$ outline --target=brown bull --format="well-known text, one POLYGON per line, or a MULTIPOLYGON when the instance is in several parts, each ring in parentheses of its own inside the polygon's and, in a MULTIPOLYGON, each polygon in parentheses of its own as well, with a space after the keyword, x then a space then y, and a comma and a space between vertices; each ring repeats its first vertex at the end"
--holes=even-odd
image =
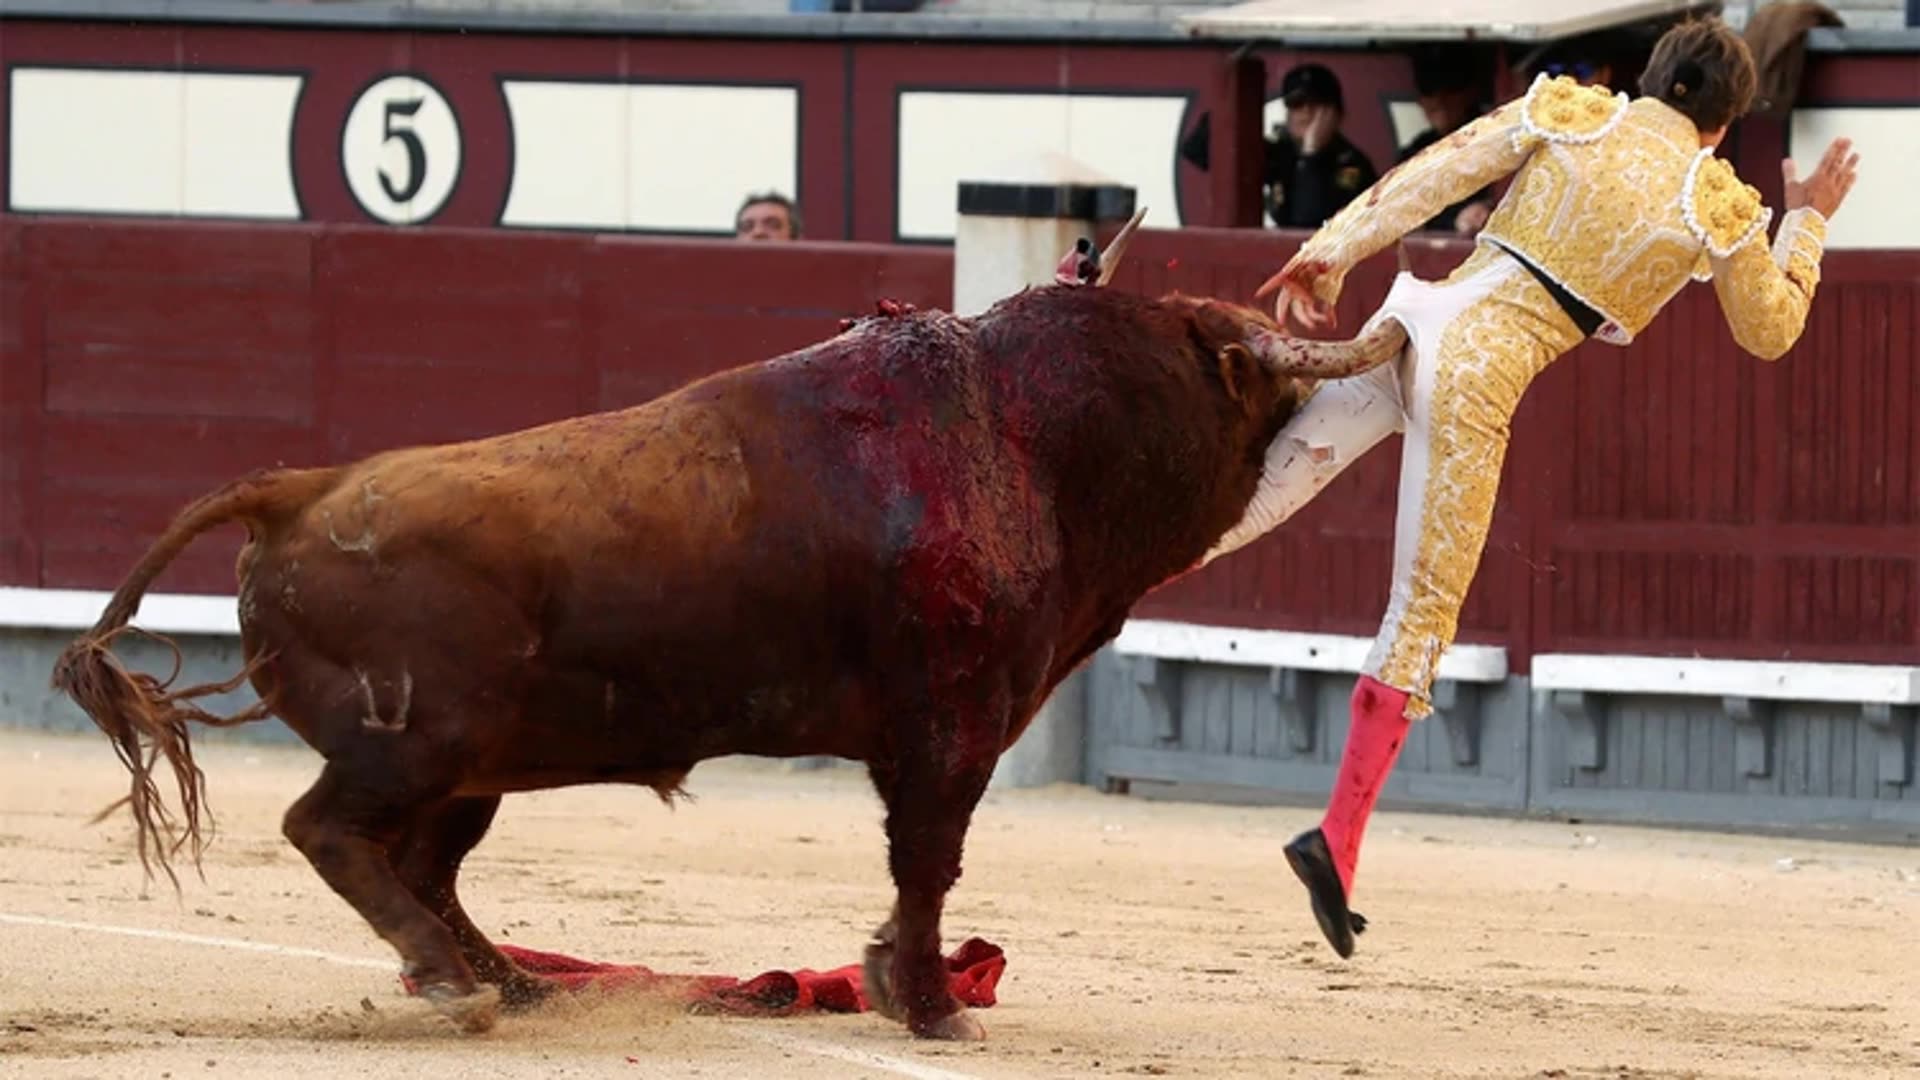
POLYGON ((1398 352, 1397 323, 1357 348, 1287 341, 1253 308, 1177 297, 1153 301, 1103 288, 1052 285, 1016 294, 975 319, 928 311, 865 319, 822 344, 699 380, 653 402, 472 442, 389 451, 346 466, 253 473, 185 508, 118 589, 95 627, 62 655, 53 678, 109 736, 132 775, 130 802, 143 865, 188 845, 198 861, 205 810, 186 726, 278 716, 327 761, 316 784, 286 812, 284 835, 394 949, 425 996, 470 1031, 492 1025, 496 1002, 531 1004, 550 988, 497 951, 464 913, 454 891, 459 864, 487 831, 504 793, 588 783, 634 782, 669 797, 699 761, 723 755, 834 755, 865 762, 884 805, 897 905, 868 954, 868 992, 877 1007, 923 1036, 980 1037, 981 1029, 949 993, 939 947, 943 899, 960 874, 963 836, 996 762, 1056 685, 1116 633, 1141 595, 1193 567, 1249 503, 1267 445, 1316 377, 1349 374, 1398 352), (245 670, 262 704, 235 718, 216 718, 191 703, 215 686, 175 691, 122 667, 109 649, 158 573, 199 533, 236 521, 249 532, 236 567, 245 670), (177 830, 154 781, 162 756, 173 772, 184 820, 177 830))

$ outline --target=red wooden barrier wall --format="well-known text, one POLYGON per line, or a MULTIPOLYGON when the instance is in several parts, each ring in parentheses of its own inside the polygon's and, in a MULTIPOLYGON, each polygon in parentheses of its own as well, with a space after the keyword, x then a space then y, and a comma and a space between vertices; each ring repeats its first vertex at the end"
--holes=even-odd
MULTIPOLYGON (((0 584, 110 587, 182 502, 251 467, 341 460, 387 446, 464 438, 642 400, 698 375, 808 344, 883 294, 931 306, 950 302, 950 250, 852 245, 770 245, 374 228, 101 222, 0 217, 0 584)), ((1576 650, 1920 662, 1920 361, 1920 253, 1833 254, 1806 338, 1778 364, 1760 362, 1732 344, 1709 286, 1691 286, 1632 349, 1584 345, 1540 377, 1517 418, 1491 543, 1464 620, 1463 639, 1507 644, 1520 671, 1535 651, 1576 650)), ((1219 623, 1371 634, 1386 598, 1398 438, 1353 467, 1291 523, 1237 556, 1148 597, 1140 614, 1219 623)), ((1295 238, 1259 231, 1190 230, 1143 234, 1118 285, 1147 292, 1174 288, 1243 300, 1290 253, 1295 238)), ((162 590, 228 591, 238 534, 198 545, 159 583, 162 590)), ((1393 265, 1384 256, 1355 271, 1342 310, 1351 328, 1384 292, 1393 265)), ((1415 242, 1415 267, 1436 274, 1462 254, 1458 245, 1415 242)))
MULTIPOLYGON (((384 228, 88 222, 0 218, 0 584, 110 588, 183 503, 254 466, 330 463, 401 445, 461 439, 640 402, 693 377, 791 350, 828 336, 845 315, 871 311, 876 295, 943 307, 951 303, 951 258, 947 250, 835 244, 758 245, 746 258, 735 241, 679 241, 384 228)), ((230 592, 238 531, 194 546, 157 584, 161 590, 230 592)))

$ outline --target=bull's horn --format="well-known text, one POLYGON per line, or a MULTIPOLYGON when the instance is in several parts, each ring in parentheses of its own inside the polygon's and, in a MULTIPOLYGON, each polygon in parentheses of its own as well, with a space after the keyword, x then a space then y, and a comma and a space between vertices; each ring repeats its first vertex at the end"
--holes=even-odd
POLYGON ((1318 341, 1291 337, 1263 328, 1251 330, 1246 342, 1250 351, 1277 374, 1320 379, 1346 378, 1363 373, 1399 355, 1408 339, 1404 326, 1395 318, 1383 318, 1373 327, 1354 339, 1346 341, 1318 341))
POLYGON ((1138 207, 1131 218, 1118 232, 1101 255, 1101 271, 1095 282, 1096 286, 1104 286, 1108 284, 1116 270, 1134 233, 1147 212, 1146 207, 1138 207))

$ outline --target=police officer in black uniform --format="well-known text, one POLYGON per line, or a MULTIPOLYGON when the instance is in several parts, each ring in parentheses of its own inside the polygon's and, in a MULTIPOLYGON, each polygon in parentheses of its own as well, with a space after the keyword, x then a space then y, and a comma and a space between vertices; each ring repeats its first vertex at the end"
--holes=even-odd
POLYGON ((1279 94, 1289 110, 1286 126, 1275 131, 1267 141, 1265 171, 1267 209, 1276 226, 1314 230, 1378 178, 1371 160, 1339 132, 1344 110, 1342 87, 1332 72, 1321 64, 1307 63, 1291 68, 1283 78, 1279 94))

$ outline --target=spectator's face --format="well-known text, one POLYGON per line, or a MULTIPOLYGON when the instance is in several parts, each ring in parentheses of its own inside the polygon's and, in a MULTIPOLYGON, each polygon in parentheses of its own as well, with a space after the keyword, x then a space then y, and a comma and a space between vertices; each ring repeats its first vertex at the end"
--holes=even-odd
POLYGON ((1471 119, 1476 97, 1474 91, 1468 89, 1444 91, 1418 97, 1418 103, 1432 129, 1442 135, 1450 133, 1471 119))
POLYGON ((791 218, 786 208, 778 203, 759 202, 750 204, 741 211, 736 223, 736 238, 746 240, 770 240, 777 241, 794 239, 791 218))
POLYGON ((1337 127, 1339 120, 1338 109, 1329 103, 1315 102, 1303 102, 1288 108, 1286 116, 1287 129, 1296 142, 1308 141, 1309 132, 1313 129, 1317 121, 1327 127, 1337 127))

